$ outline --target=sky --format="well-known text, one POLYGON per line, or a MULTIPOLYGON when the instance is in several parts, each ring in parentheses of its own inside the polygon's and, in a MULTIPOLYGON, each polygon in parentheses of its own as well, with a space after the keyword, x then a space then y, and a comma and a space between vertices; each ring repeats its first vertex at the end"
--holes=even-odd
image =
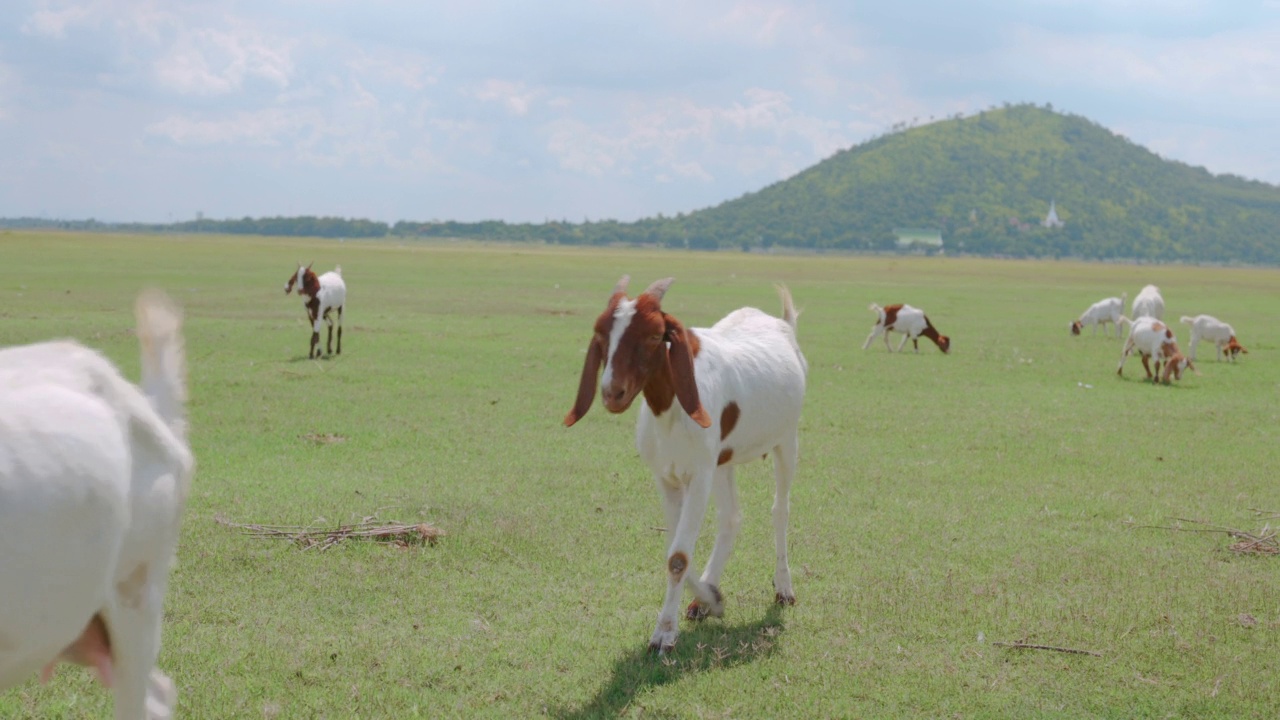
POLYGON ((904 123, 917 125, 1013 103, 1031 103, 1087 118, 1167 158, 1280 185, 1280 0, 809 0, 534 0, 5 0, 0 5, 0 216, 133 222, 313 215, 393 221, 627 221, 696 211, 754 192, 904 123))

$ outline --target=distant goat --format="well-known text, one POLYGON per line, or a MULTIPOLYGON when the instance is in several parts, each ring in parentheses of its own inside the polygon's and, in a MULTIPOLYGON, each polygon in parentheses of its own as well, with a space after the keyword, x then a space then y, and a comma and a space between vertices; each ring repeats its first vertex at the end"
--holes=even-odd
POLYGON ((1195 361, 1197 346, 1202 339, 1208 340, 1214 343, 1216 351, 1216 359, 1220 361, 1225 351, 1228 359, 1234 362, 1239 353, 1249 353, 1246 349, 1238 343, 1234 329, 1229 325, 1212 316, 1202 314, 1194 317, 1182 316, 1180 322, 1191 326, 1191 336, 1188 350, 1191 360, 1195 361))
POLYGON ((142 345, 142 385, 132 385, 107 358, 73 341, 49 342, 0 350, 0 549, 0 689, 12 686, 43 667, 46 680, 58 661, 94 666, 102 683, 114 687, 116 719, 171 718, 177 695, 171 681, 155 667, 161 640, 162 607, 194 464, 186 441, 184 356, 180 312, 162 293, 144 293, 137 302, 137 333, 142 345))
POLYGON ((1112 297, 1101 300, 1092 305, 1076 320, 1072 322, 1070 328, 1072 335, 1080 335, 1084 326, 1092 326, 1092 334, 1096 336, 1097 326, 1102 325, 1105 337, 1109 335, 1106 323, 1114 324, 1117 338, 1121 337, 1121 330, 1119 324, 1127 294, 1123 292, 1121 297, 1112 297))
POLYGON ((1164 301, 1158 287, 1154 285, 1146 285, 1134 299, 1132 306, 1132 317, 1135 321, 1142 317, 1151 317, 1162 321, 1165 307, 1164 301))
POLYGON ((918 337, 923 336, 932 340, 944 354, 949 352, 950 342, 949 337, 938 333, 922 310, 906 304, 895 304, 883 307, 872 302, 869 309, 878 316, 875 325, 862 346, 865 351, 876 337, 883 335, 886 348, 893 351, 889 344, 888 331, 902 332, 904 336, 897 349, 899 353, 909 338, 912 342, 914 349, 918 353, 918 337))
POLYGON ((675 648, 683 587, 687 584, 696 597, 684 614, 690 621, 723 614, 724 600, 718 585, 741 522, 733 466, 773 454, 775 483, 773 510, 776 562, 773 584, 776 603, 789 605, 795 602, 787 554, 789 495, 798 459, 798 426, 805 391, 807 364, 795 337, 797 314, 788 290, 778 286, 783 308, 781 320, 751 307, 735 310, 710 328, 686 328, 659 305, 673 279, 659 280, 633 300, 626 297, 627 276, 622 277, 595 323, 573 408, 563 420, 570 427, 586 414, 593 402, 601 365, 600 392, 603 405, 611 413, 624 413, 640 393, 644 396, 637 423, 636 444, 642 458, 650 468, 663 499, 667 538, 667 592, 649 648, 662 654, 675 648), (689 577, 695 543, 711 496, 715 497, 719 532, 700 580, 689 577))
POLYGON ((303 296, 305 308, 313 329, 308 358, 320 358, 318 345, 322 319, 328 326, 328 338, 326 349, 327 354, 333 354, 334 322, 330 312, 336 310, 337 320, 337 354, 341 354, 342 325, 346 291, 340 266, 318 277, 311 269, 311 263, 304 267, 299 263, 298 268, 286 283, 284 290, 287 295, 297 286, 299 295, 303 296))
POLYGON ((1172 330, 1161 321, 1149 316, 1143 316, 1131 321, 1130 332, 1116 373, 1122 376, 1123 366, 1129 355, 1135 350, 1139 352, 1148 378, 1154 383, 1161 372, 1161 362, 1165 364, 1164 376, 1159 379, 1167 385, 1171 378, 1180 380, 1183 371, 1187 369, 1195 370, 1193 362, 1183 356, 1178 347, 1172 330), (1154 375, 1149 364, 1149 360, 1155 363, 1154 375))

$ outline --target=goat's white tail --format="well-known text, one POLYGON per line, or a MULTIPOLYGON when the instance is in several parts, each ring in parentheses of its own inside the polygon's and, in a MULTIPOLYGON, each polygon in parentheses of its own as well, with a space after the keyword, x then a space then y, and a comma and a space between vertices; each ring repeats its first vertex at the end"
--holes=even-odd
POLYGON ((797 326, 797 322, 800 312, 796 310, 792 297, 787 287, 781 284, 776 284, 776 288, 783 305, 783 312, 782 317, 794 330, 797 326))
POLYGON ((1121 301, 1121 305, 1124 305, 1127 301, 1127 291, 1122 291, 1122 295, 1120 297, 1121 301))
POLYGON ((336 265, 335 268, 334 272, 341 277, 342 275, 342 268, 340 265, 336 265))
POLYGON ((1193 317, 1187 316, 1183 316, 1179 319, 1181 323, 1189 325, 1193 325, 1195 320, 1193 317))
POLYGON ((142 348, 141 361, 141 387, 158 414, 178 439, 186 440, 186 370, 184 340, 181 332, 183 317, 181 308, 164 292, 152 289, 140 294, 135 305, 137 332, 142 348))

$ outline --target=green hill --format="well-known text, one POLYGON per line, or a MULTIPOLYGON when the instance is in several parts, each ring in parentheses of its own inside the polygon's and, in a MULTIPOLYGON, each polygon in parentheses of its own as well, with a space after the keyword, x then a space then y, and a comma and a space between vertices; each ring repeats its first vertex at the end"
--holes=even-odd
POLYGON ((1041 256, 1267 263, 1280 262, 1280 188, 1169 161, 1088 120, 1022 104, 943 121, 877 138, 839 153, 788 180, 677 220, 690 236, 716 239, 716 243, 883 250, 896 247, 895 228, 934 228, 940 231, 947 250, 986 255, 1041 256), (1040 226, 1053 200, 1064 227, 1051 229, 1040 226))
POLYGON ((359 219, 321 218, 206 219, 167 225, 109 225, 94 221, 0 220, 0 227, 59 227, 94 230, 139 230, 346 237, 451 237, 595 245, 628 244, 707 249, 747 249, 781 247, 825 250, 886 251, 901 249, 899 236, 920 240, 918 248, 973 255, 1266 264, 1280 264, 1280 187, 1166 160, 1089 120, 1030 105, 1016 105, 896 131, 844 150, 791 178, 711 208, 669 218, 660 216, 631 223, 604 222, 524 224, 398 221, 394 226, 359 219), (1063 227, 1041 226, 1052 201, 1063 227))

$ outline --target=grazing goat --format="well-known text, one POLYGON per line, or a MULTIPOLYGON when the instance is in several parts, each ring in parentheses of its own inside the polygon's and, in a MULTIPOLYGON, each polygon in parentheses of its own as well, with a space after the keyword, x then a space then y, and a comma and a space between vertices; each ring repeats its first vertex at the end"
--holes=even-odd
POLYGON ((1179 321, 1191 327, 1190 338, 1188 352, 1192 362, 1196 359, 1197 346, 1202 339, 1211 341, 1215 344, 1216 358, 1220 362, 1225 351, 1228 360, 1234 362, 1239 353, 1249 353, 1246 349, 1238 343, 1234 329, 1230 325, 1219 320, 1212 316, 1203 314, 1193 317, 1183 315, 1179 321))
POLYGON ((1161 372, 1161 362, 1165 362, 1165 370, 1161 381, 1168 385, 1171 377, 1180 381, 1182 373, 1186 368, 1195 371, 1194 363, 1181 354, 1171 329, 1161 321, 1148 316, 1144 316, 1131 321, 1130 332, 1116 373, 1121 376, 1124 364, 1130 354, 1135 350, 1139 352, 1148 378, 1154 383, 1161 372), (1154 360, 1155 365, 1154 376, 1148 360, 1154 360))
POLYGON ((1159 290, 1155 285, 1146 285, 1134 299, 1132 306, 1132 316, 1134 320, 1144 317, 1151 317, 1162 321, 1165 307, 1163 299, 1159 290))
POLYGON ((1092 334, 1096 336, 1097 326, 1102 325, 1104 332, 1104 336, 1109 336, 1107 323, 1112 323, 1115 327, 1117 338, 1121 337, 1120 321, 1127 293, 1122 293, 1121 297, 1112 297, 1101 300, 1092 305, 1076 320, 1071 323, 1070 329, 1072 335, 1080 335, 1083 327, 1087 325, 1092 326, 1092 334))
POLYGON ((776 562, 773 584, 777 604, 789 605, 795 602, 787 554, 788 499, 798 460, 798 427, 806 385, 807 364, 795 337, 797 313, 787 288, 778 286, 783 308, 781 320, 754 308, 737 309, 710 328, 685 328, 676 318, 664 312, 659 304, 673 279, 658 280, 635 299, 626 298, 627 276, 622 276, 593 329, 574 406, 563 422, 572 427, 592 406, 601 365, 605 368, 599 380, 602 405, 613 414, 625 412, 639 393, 645 397, 637 422, 636 443, 641 457, 649 465, 664 503, 667 534, 667 592, 649 648, 662 654, 675 648, 683 587, 687 584, 696 597, 684 613, 691 620, 722 616, 725 602, 718 585, 741 522, 733 466, 773 454, 775 481, 773 516, 776 562), (695 543, 711 496, 715 497, 718 529, 711 555, 699 580, 689 575, 695 543))
POLYGON ((311 263, 304 267, 300 262, 297 269, 284 286, 286 296, 297 286, 299 295, 303 297, 306 310, 313 329, 308 358, 320 358, 318 343, 322 320, 328 324, 328 338, 326 349, 327 354, 335 354, 333 346, 334 332, 334 320, 330 315, 335 309, 337 316, 337 354, 341 354, 342 326, 346 290, 340 266, 318 277, 311 269, 311 263))
POLYGON ((918 353, 918 337, 923 336, 932 340, 944 354, 949 352, 950 338, 937 332, 923 311, 906 304, 896 304, 882 307, 872 302, 869 309, 877 315, 877 321, 862 347, 867 349, 876 336, 883 335, 886 348, 892 351, 889 342, 888 331, 902 332, 904 336, 897 349, 900 353, 908 338, 912 341, 914 349, 918 353))
POLYGON ((151 292, 139 296, 136 311, 142 350, 142 387, 127 382, 107 358, 71 340, 0 349, 0 562, 0 689, 15 685, 43 666, 46 680, 60 660, 95 667, 101 682, 114 688, 116 719, 171 718, 177 695, 171 681, 154 666, 160 649, 162 607, 194 464, 186 439, 184 356, 180 312, 163 293, 151 292))

